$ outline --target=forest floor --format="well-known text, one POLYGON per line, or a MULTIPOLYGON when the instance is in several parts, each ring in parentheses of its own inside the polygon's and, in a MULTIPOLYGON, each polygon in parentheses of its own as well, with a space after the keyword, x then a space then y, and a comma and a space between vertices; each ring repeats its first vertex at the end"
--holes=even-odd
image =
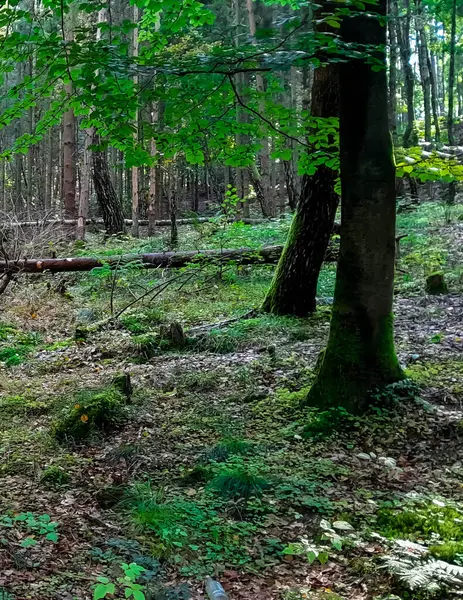
MULTIPOLYGON (((219 278, 212 268, 187 284, 173 283, 161 296, 134 304, 116 323, 95 327, 108 313, 112 296, 117 309, 170 275, 126 268, 115 275, 104 268, 89 274, 69 274, 61 277, 31 276, 17 281, 1 300, 0 329, 0 531, 0 585, 4 598, 52 600, 91 599, 99 576, 103 587, 115 581, 122 599, 124 584, 117 584, 121 563, 136 563, 146 569, 139 579, 147 598, 161 600, 204 599, 203 577, 216 575, 233 600, 365 599, 382 598, 423 598, 402 572, 402 582, 388 573, 384 557, 394 555, 397 538, 418 542, 427 550, 420 564, 437 557, 457 566, 463 563, 463 383, 463 224, 457 209, 450 224, 444 224, 441 205, 429 203, 399 217, 399 231, 404 233, 396 280, 395 323, 398 356, 410 380, 383 393, 366 416, 356 419, 335 411, 321 414, 300 405, 312 381, 317 357, 327 341, 334 276, 334 266, 327 265, 321 274, 319 308, 309 320, 256 315, 221 326, 200 328, 242 315, 259 305, 271 278, 273 267, 225 268, 219 278), (94 431, 83 444, 62 433, 77 414, 84 430, 96 404, 94 391, 99 389, 115 420, 104 432, 94 431), (184 349, 175 348, 159 339, 159 327, 179 321, 189 338, 184 349), (450 293, 432 297, 423 292, 426 273, 444 271, 450 293), (126 407, 110 387, 115 375, 130 372, 134 392, 126 407)), ((212 231, 181 229, 183 248, 197 247, 200 238, 211 248, 282 242, 289 226, 286 221, 265 226, 234 226, 212 231)), ((92 240, 79 254, 106 254, 166 246, 162 234, 153 241, 114 240, 102 247, 99 239, 92 240)))

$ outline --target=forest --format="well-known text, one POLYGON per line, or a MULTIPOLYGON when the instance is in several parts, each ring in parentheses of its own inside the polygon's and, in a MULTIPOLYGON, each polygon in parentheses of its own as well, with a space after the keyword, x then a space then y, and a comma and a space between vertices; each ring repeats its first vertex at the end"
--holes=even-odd
POLYGON ((463 595, 463 0, 0 0, 0 599, 15 600, 447 600, 463 595))

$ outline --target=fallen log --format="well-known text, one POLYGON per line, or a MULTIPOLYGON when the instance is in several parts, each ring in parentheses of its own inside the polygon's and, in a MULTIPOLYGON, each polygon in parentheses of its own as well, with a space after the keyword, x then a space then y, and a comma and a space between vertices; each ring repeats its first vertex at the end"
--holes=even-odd
MULTIPOLYGON (((67 226, 75 226, 78 221, 71 219, 51 219, 49 220, 23 221, 6 223, 2 224, 2 228, 8 229, 40 227, 67 226)), ((211 217, 200 217, 196 218, 189 218, 179 219, 176 221, 177 225, 189 225, 197 223, 205 223, 210 221, 211 217)), ((279 219, 268 219, 258 218, 254 219, 248 218, 243 218, 238 221, 250 225, 255 225, 265 223, 277 222, 279 219)), ((99 225, 104 226, 104 219, 96 218, 90 218, 86 220, 86 225, 99 225)), ((154 227, 167 227, 171 225, 171 220, 157 220, 154 227)), ((340 223, 335 223, 333 227, 333 234, 340 234, 340 223)), ((147 219, 139 219, 139 226, 148 226, 149 223, 147 219)), ((130 218, 124 220, 126 226, 130 226, 134 223, 130 218)))
MULTIPOLYGON (((142 268, 179 268, 191 263, 214 263, 222 264, 229 261, 233 261, 241 265, 264 264, 277 264, 284 246, 270 246, 259 249, 243 248, 235 249, 171 252, 120 255, 102 258, 92 257, 22 259, 14 261, 0 261, 0 273, 22 273, 65 272, 88 271, 108 265, 112 268, 117 268, 132 263, 139 263, 142 268)), ((332 262, 337 260, 337 248, 329 247, 325 257, 326 262, 332 262)))
MULTIPOLYGON (((18 228, 45 227, 62 226, 73 226, 77 224, 77 220, 71 219, 50 219, 48 220, 24 221, 12 222, 3 224, 2 227, 11 229, 18 228)), ((178 225, 189 225, 197 223, 206 223, 212 219, 208 217, 200 217, 196 218, 189 218, 179 219, 176 221, 178 225)), ((239 221, 248 224, 258 224, 270 221, 267 219, 254 219, 246 218, 239 221)), ((90 218, 86 220, 86 225, 99 225, 104 226, 104 219, 96 218, 90 218)), ((157 227, 167 227, 171 225, 171 220, 158 220, 153 224, 157 227)), ((148 226, 149 222, 147 219, 139 219, 139 226, 148 226)), ((130 226, 134 223, 130 218, 124 220, 126 226, 130 226)))

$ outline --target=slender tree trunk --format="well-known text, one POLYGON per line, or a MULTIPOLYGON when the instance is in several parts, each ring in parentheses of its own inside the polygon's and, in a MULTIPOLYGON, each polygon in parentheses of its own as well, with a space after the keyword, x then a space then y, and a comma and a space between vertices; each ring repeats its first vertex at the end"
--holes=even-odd
MULTIPOLYGON (((139 169, 135 165, 132 169, 132 219, 133 223, 132 228, 132 236, 138 238, 139 236, 139 169)), ((133 57, 135 60, 138 56, 138 27, 135 27, 133 31, 133 57)), ((138 8, 135 4, 133 7, 133 22, 138 25, 139 12, 138 8)), ((136 133, 134 133, 134 144, 138 143, 138 109, 135 118, 135 123, 136 133)), ((138 86, 138 74, 136 73, 133 78, 134 86, 136 89, 138 86)))
MULTIPOLYGON (((116 193, 110 174, 110 170, 106 150, 94 149, 92 153, 92 173, 96 197, 105 225, 106 235, 112 235, 125 232, 125 227, 124 216, 120 201, 116 193)), ((96 133, 93 134, 92 145, 96 146, 100 145, 101 141, 96 133)))
MULTIPOLYGON (((76 136, 75 117, 73 109, 69 108, 63 115, 63 189, 62 189, 64 204, 64 216, 71 219, 76 217, 76 136)), ((74 40, 74 35, 72 19, 73 14, 71 11, 69 21, 69 27, 66 33, 66 42, 69 43, 74 40)), ((71 98, 73 93, 73 85, 71 81, 65 87, 68 98, 71 98)))
MULTIPOLYGON (((392 146, 388 123, 388 113, 386 69, 375 72, 363 57, 340 64, 340 144, 342 203, 341 242, 329 339, 315 382, 310 391, 307 400, 310 405, 324 407, 343 407, 352 412, 361 412, 369 406, 370 391, 399 380, 403 377, 394 349, 392 311, 395 255, 395 171, 392 146)), ((386 66, 385 52, 386 32, 378 20, 359 15, 344 19, 341 29, 342 38, 348 44, 354 43, 377 46, 376 57, 386 66)), ((379 0, 375 7, 383 17, 386 13, 386 0, 379 0)))
MULTIPOLYGON (((430 51, 426 36, 426 30, 425 28, 423 40, 426 45, 426 58, 428 65, 428 69, 430 77, 431 91, 431 102, 433 125, 434 123, 435 139, 438 144, 440 140, 439 109, 438 100, 437 78, 435 61, 434 56, 430 51)), ((431 32, 432 30, 432 24, 431 26, 431 32)))
POLYGON ((177 189, 176 181, 177 183, 176 172, 176 168, 174 164, 172 167, 172 171, 169 175, 169 183, 168 192, 169 208, 171 224, 171 237, 170 244, 171 248, 176 248, 178 245, 178 238, 177 215, 177 189))
MULTIPOLYGON (((270 174, 270 149, 268 136, 264 135, 261 140, 262 147, 259 154, 260 162, 260 170, 256 168, 251 170, 250 174, 255 191, 261 206, 264 217, 271 217, 276 215, 273 191, 271 187, 270 174)), ((249 27, 251 37, 255 38, 257 31, 253 0, 246 0, 248 13, 249 27)), ((257 72, 256 77, 256 90, 261 97, 265 94, 265 82, 263 76, 257 72)), ((262 98, 259 103, 261 112, 265 111, 265 102, 262 98)))
POLYGON ((397 42, 396 25, 397 15, 393 13, 395 7, 394 2, 390 2, 391 8, 391 19, 388 23, 389 53, 389 119, 391 134, 395 142, 397 138, 397 62, 398 58, 397 47, 397 42))
POLYGON ((82 176, 80 190, 79 207, 79 211, 76 232, 76 239, 84 241, 85 237, 86 221, 88 217, 90 196, 91 174, 91 154, 90 147, 92 140, 93 132, 88 129, 84 131, 85 138, 84 145, 82 171, 82 176))
POLYGON ((427 45, 424 17, 423 13, 421 0, 416 0, 416 4, 415 25, 417 37, 416 39, 421 83, 423 98, 424 120, 424 133, 425 141, 430 142, 432 137, 431 130, 431 76, 429 71, 427 45))
MULTIPOLYGON (((414 75, 411 63, 410 27, 411 23, 411 15, 410 0, 404 0, 406 11, 405 16, 399 17, 396 22, 397 30, 397 41, 398 41, 404 79, 406 95, 407 115, 407 126, 403 138, 403 145, 405 148, 417 145, 418 141, 415 126, 414 93, 414 75)), ((394 14, 399 14, 397 4, 397 0, 392 0, 394 7, 394 14)))
MULTIPOLYGON (((274 314, 290 314, 298 316, 306 316, 315 310, 317 285, 320 271, 332 231, 339 198, 334 189, 338 173, 325 165, 320 165, 313 176, 303 178, 300 197, 282 257, 279 263, 273 280, 263 304, 263 309, 274 314)), ((325 118, 339 117, 339 66, 332 62, 315 70, 311 98, 311 111, 313 116, 325 118)), ((323 31, 328 28, 324 24, 323 31)))
MULTIPOLYGON (((452 0, 451 9, 451 33, 450 42, 449 65, 448 92, 448 111, 447 120, 448 140, 451 147, 455 147, 454 118, 455 70, 456 52, 456 28, 457 6, 457 0, 452 0)), ((454 181, 449 184, 447 203, 449 205, 453 205, 455 202, 456 190, 456 182, 454 181)))

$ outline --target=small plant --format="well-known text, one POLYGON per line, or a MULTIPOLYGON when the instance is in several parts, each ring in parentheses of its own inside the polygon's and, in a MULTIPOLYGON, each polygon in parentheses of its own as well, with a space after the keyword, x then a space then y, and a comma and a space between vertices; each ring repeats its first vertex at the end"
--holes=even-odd
POLYGON ((257 497, 261 495, 264 491, 270 487, 270 483, 265 479, 257 475, 251 471, 243 467, 236 467, 238 468, 228 469, 217 475, 210 483, 210 489, 222 496, 222 497, 234 500, 243 499, 247 501, 253 496, 257 497))
POLYGON ((4 363, 7 367, 13 366, 21 364, 40 342, 40 335, 34 332, 30 333, 24 333, 19 331, 15 328, 8 326, 3 326, 0 330, 0 362, 4 363))
POLYGON ((57 531, 58 523, 51 521, 51 517, 47 514, 36 516, 30 512, 25 513, 21 513, 12 517, 8 516, 0 517, 0 527, 12 528, 17 527, 22 531, 32 534, 22 540, 21 547, 26 548, 37 544, 36 535, 45 536, 45 540, 50 541, 54 543, 58 542, 59 535, 57 531))
POLYGON ((318 561, 322 565, 327 564, 329 557, 329 555, 326 549, 317 546, 313 544, 306 538, 302 538, 301 542, 288 544, 283 551, 283 555, 296 556, 305 556, 305 557, 310 565, 318 561))
POLYGON ((100 600, 109 596, 114 597, 117 592, 120 592, 124 598, 133 598, 133 600, 145 600, 146 596, 144 592, 146 589, 144 585, 137 583, 137 581, 145 570, 143 567, 135 563, 121 563, 121 569, 124 573, 115 582, 106 577, 98 577, 98 582, 95 586, 93 596, 93 600, 100 600))
POLYGON ((46 486, 51 487, 57 487, 65 485, 69 482, 69 474, 61 468, 53 464, 52 466, 45 468, 40 477, 40 483, 46 486))
POLYGON ((58 440, 63 441, 69 438, 78 441, 88 438, 91 433, 97 431, 105 431, 122 423, 126 417, 126 398, 118 391, 112 388, 107 388, 100 390, 83 390, 76 395, 71 405, 63 411, 60 417, 53 425, 53 431, 58 440))
POLYGON ((210 462, 226 462, 231 456, 238 455, 245 455, 251 453, 253 449, 253 444, 249 441, 236 438, 226 438, 221 442, 205 451, 201 458, 201 462, 205 463, 210 462))
POLYGON ((355 421, 354 417, 342 407, 334 407, 324 411, 314 411, 312 414, 312 420, 305 426, 304 431, 305 437, 317 439, 328 436, 347 427, 355 421))
POLYGON ((133 336, 132 340, 135 346, 138 355, 146 359, 150 359, 156 355, 160 349, 161 345, 160 339, 158 335, 153 333, 146 333, 139 335, 133 336))

